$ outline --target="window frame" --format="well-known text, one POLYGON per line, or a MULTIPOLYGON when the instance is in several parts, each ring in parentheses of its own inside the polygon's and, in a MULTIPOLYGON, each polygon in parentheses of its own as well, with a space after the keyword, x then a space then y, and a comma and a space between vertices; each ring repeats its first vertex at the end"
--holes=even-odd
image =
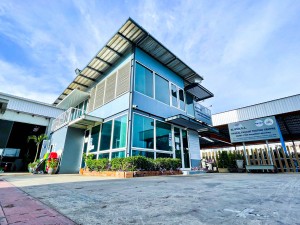
MULTIPOLYGON (((162 153, 169 154, 173 154, 173 157, 171 158, 175 158, 176 157, 175 153, 174 136, 174 129, 175 127, 179 129, 180 131, 180 138, 182 141, 182 130, 187 130, 183 127, 182 127, 168 123, 162 120, 156 119, 158 118, 153 117, 137 112, 133 112, 133 114, 135 114, 152 119, 153 121, 154 119, 154 148, 152 149, 147 148, 133 147, 133 141, 131 142, 131 146, 130 157, 132 153, 132 150, 144 151, 149 152, 153 152, 154 154, 154 159, 156 159, 156 153, 162 153), (172 149, 171 151, 163 150, 158 150, 156 147, 156 123, 157 121, 165 123, 171 125, 172 143, 172 149)), ((181 140, 181 149, 183 148, 183 144, 181 140)), ((132 125, 134 128, 134 121, 133 119, 132 125)), ((133 136, 133 128, 132 130, 132 138, 133 136)), ((183 154, 182 152, 181 150, 181 154, 183 154)), ((188 134, 188 129, 187 132, 188 134)))

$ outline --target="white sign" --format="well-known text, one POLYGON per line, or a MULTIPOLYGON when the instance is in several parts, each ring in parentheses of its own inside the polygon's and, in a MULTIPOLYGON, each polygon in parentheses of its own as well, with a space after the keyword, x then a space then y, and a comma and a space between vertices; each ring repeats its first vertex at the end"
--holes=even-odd
POLYGON ((280 138, 277 124, 276 119, 273 115, 272 117, 269 117, 252 120, 228 124, 228 126, 230 137, 232 143, 241 142, 257 141, 260 140, 278 139, 280 138))

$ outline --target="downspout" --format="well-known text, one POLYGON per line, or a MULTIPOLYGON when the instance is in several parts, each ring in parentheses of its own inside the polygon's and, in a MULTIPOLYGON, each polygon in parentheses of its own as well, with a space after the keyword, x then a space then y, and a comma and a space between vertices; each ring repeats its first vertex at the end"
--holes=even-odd
POLYGON ((133 91, 135 71, 135 59, 136 47, 134 44, 132 47, 133 57, 131 60, 131 71, 130 80, 129 99, 128 118, 128 122, 127 137, 126 156, 127 157, 131 156, 130 155, 131 150, 132 132, 132 118, 133 112, 132 108, 133 102, 133 91))

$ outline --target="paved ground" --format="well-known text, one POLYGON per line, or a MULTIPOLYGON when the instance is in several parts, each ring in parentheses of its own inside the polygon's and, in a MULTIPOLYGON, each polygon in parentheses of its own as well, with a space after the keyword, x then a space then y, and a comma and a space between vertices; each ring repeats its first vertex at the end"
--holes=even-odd
POLYGON ((0 180, 0 225, 13 224, 28 224, 32 225, 51 224, 59 224, 70 225, 75 223, 66 217, 37 200, 33 198, 11 184, 1 179, 0 180))
POLYGON ((187 224, 191 225, 204 224, 294 224, 300 224, 300 174, 203 174, 191 176, 178 176, 125 179, 106 179, 94 177, 83 177, 76 175, 61 175, 5 176, 6 180, 19 187, 27 193, 72 219, 79 224, 187 224))

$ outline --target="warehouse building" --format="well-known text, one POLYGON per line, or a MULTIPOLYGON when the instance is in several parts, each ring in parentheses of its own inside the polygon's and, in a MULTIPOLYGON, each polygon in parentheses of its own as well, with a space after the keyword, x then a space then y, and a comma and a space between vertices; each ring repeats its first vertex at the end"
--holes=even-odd
POLYGON ((9 170, 26 170, 27 163, 33 161, 36 149, 34 143, 27 143, 27 137, 31 135, 38 135, 46 133, 46 134, 50 135, 50 126, 52 122, 57 116, 64 111, 52 105, 3 93, 0 93, 0 157, 1 167, 3 167, 7 164, 9 170))
POLYGON ((256 123, 255 127, 259 128, 268 127, 268 124, 261 124, 265 119, 272 118, 277 126, 278 135, 273 138, 266 138, 250 139, 244 143, 247 150, 247 155, 250 155, 249 161, 249 165, 273 164, 282 170, 282 172, 295 172, 299 170, 300 161, 299 157, 300 151, 300 94, 291 96, 240 108, 212 115, 213 126, 220 131, 218 134, 209 132, 202 133, 200 138, 201 146, 201 156, 210 159, 216 159, 218 152, 223 151, 243 151, 244 147, 242 141, 234 141, 232 135, 230 135, 230 125, 243 124, 251 122, 256 123), (269 157, 270 162, 266 161, 269 157), (270 158, 267 153, 268 151, 270 155, 270 158))

